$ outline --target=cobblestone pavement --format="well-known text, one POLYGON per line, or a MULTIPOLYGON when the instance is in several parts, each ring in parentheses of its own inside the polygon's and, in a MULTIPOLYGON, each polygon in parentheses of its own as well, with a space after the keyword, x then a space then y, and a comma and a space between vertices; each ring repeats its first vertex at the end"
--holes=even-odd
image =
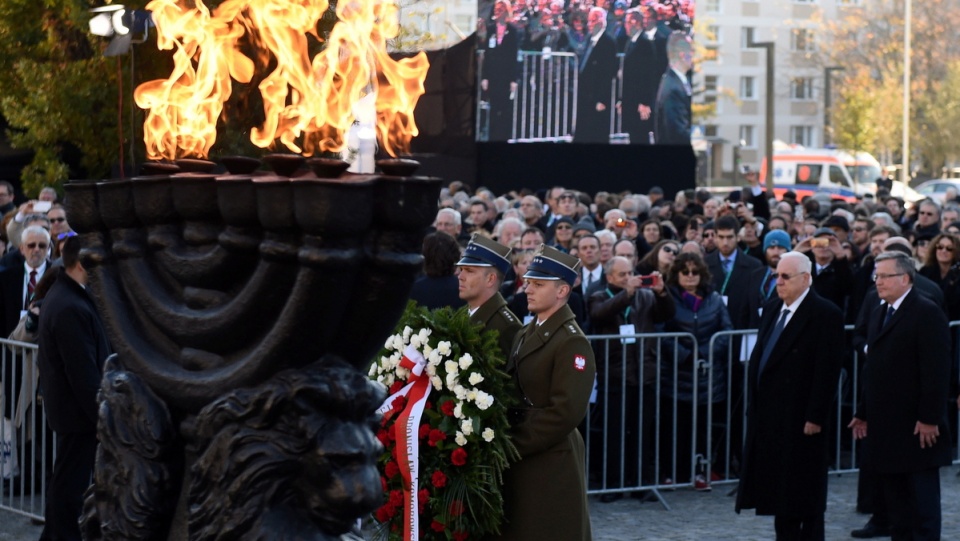
MULTIPOLYGON (((756 517, 751 510, 738 515, 733 510, 735 497, 728 495, 735 485, 714 485, 712 492, 697 492, 687 489, 661 492, 671 509, 667 511, 657 502, 642 502, 627 498, 608 504, 601 503, 595 498, 591 498, 591 517, 595 541, 624 541, 645 540, 684 541, 765 541, 773 539, 773 521, 771 517, 756 517)), ((868 518, 855 512, 857 474, 830 476, 826 529, 826 540, 848 540, 850 530, 861 527, 868 518)), ((958 466, 942 469, 941 480, 944 541, 960 541, 960 480, 957 476, 958 466)), ((41 527, 32 525, 28 518, 0 510, 0 541, 33 541, 39 538, 41 527)))

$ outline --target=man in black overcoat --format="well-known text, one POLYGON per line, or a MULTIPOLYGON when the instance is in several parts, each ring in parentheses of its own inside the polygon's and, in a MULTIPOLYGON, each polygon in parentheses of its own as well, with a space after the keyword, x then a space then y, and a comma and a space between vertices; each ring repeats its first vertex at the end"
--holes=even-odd
POLYGON ((691 104, 692 88, 687 76, 693 65, 693 47, 689 36, 680 32, 673 32, 669 37, 667 43, 667 51, 669 66, 661 79, 656 99, 655 120, 655 139, 657 144, 688 145, 691 140, 691 104))
POLYGON ((80 540, 79 520, 84 492, 90 484, 97 444, 96 430, 98 415, 97 395, 100 385, 103 362, 111 352, 104 327, 92 300, 86 291, 86 272, 79 260, 80 240, 76 236, 66 239, 62 252, 64 269, 45 297, 38 326, 39 380, 48 422, 57 435, 56 460, 46 494, 45 525, 40 541, 80 540))
POLYGON ((777 267, 776 289, 778 297, 764 306, 757 342, 751 356, 748 372, 747 432, 736 509, 756 509, 757 515, 775 515, 776 540, 823 541, 829 452, 828 426, 844 351, 843 317, 840 309, 811 290, 811 263, 807 257, 797 252, 788 252, 782 256, 777 267))
POLYGON ((877 292, 883 303, 874 308, 868 323, 867 358, 863 372, 863 390, 857 412, 850 424, 855 439, 867 438, 864 463, 879 473, 881 489, 887 508, 893 540, 940 540, 941 516, 939 467, 951 464, 950 436, 947 415, 951 345, 946 315, 913 286, 915 267, 908 255, 897 252, 885 252, 876 257, 875 274, 877 292))
POLYGON ((585 52, 579 62, 577 97, 577 114, 574 141, 580 143, 608 143, 611 130, 610 113, 612 83, 618 68, 616 42, 605 32, 606 18, 606 10, 594 6, 588 13, 588 29, 590 36, 585 52))

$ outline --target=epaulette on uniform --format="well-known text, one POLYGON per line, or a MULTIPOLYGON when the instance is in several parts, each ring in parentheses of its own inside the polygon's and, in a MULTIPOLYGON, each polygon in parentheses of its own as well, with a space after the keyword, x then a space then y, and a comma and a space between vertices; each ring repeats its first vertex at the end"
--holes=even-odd
POLYGON ((510 310, 509 311, 508 307, 504 306, 500 310, 501 315, 506 319, 512 322, 513 322, 517 321, 510 310))
POLYGON ((571 334, 578 334, 577 329, 575 325, 571 323, 567 323, 567 329, 569 330, 571 334))

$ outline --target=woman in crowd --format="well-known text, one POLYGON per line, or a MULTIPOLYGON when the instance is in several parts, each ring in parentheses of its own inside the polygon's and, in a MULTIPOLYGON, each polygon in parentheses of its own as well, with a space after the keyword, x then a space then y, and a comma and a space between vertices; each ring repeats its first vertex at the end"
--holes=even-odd
POLYGON ((683 236, 683 240, 690 241, 700 242, 702 238, 702 227, 706 220, 702 215, 694 215, 688 220, 683 236))
POLYGON ((558 249, 568 254, 573 246, 573 232, 574 224, 571 218, 565 216, 558 219, 554 226, 554 241, 553 246, 558 249))
POLYGON ((436 232, 425 236, 423 243, 424 269, 425 275, 419 278, 413 285, 410 298, 428 309, 435 309, 448 306, 455 309, 465 304, 459 297, 459 286, 457 277, 455 273, 455 266, 461 257, 460 248, 455 239, 446 233, 436 232))
MULTIPOLYGON (((724 335, 713 341, 713 357, 715 361, 711 371, 699 369, 699 363, 709 367, 711 339, 715 333, 732 329, 731 319, 720 295, 710 289, 711 279, 706 263, 697 253, 683 253, 676 257, 667 280, 670 293, 674 298, 676 309, 675 317, 657 328, 662 332, 690 333, 696 338, 696 346, 688 339, 664 340, 661 357, 660 388, 662 420, 660 426, 666 426, 666 434, 661 437, 661 464, 665 465, 663 476, 681 483, 689 481, 691 463, 687 462, 693 449, 691 434, 694 411, 696 406, 698 434, 705 434, 707 429, 706 421, 708 404, 712 401, 715 409, 725 399, 728 349, 729 338, 724 335), (670 457, 681 457, 675 465, 670 457), (677 448, 671 448, 675 437, 677 448), (676 403, 676 418, 672 417, 676 403), (677 430, 673 434, 674 421, 677 430)), ((694 478, 695 489, 709 491, 709 483, 699 471, 694 478)), ((709 460, 714 459, 703 440, 699 440, 696 452, 709 460)))
POLYGON ((941 233, 931 240, 924 264, 920 270, 920 274, 930 279, 939 285, 943 291, 948 310, 949 320, 954 321, 960 319, 960 263, 960 240, 951 234, 941 233))
POLYGON ((637 247, 638 257, 642 258, 648 254, 658 242, 662 241, 662 234, 659 220, 655 218, 650 218, 642 223, 639 228, 640 234, 637 240, 637 247))
POLYGON ((656 244, 652 250, 638 263, 637 270, 640 275, 648 275, 655 271, 659 271, 665 278, 669 276, 672 266, 677 256, 680 252, 680 245, 676 241, 668 240, 663 240, 656 244))

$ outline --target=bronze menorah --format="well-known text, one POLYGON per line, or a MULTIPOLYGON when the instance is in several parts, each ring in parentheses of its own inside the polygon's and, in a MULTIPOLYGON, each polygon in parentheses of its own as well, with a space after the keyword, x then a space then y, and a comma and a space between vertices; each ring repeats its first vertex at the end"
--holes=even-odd
MULTIPOLYGON (((434 178, 344 174, 326 179, 307 173, 290 177, 303 158, 286 157, 273 167, 284 175, 258 172, 221 175, 193 172, 136 177, 128 180, 72 181, 66 186, 69 220, 84 242, 81 259, 89 273, 89 284, 117 355, 107 364, 101 392, 100 454, 85 513, 84 532, 87 538, 211 539, 280 538, 308 534, 305 539, 337 538, 379 501, 379 478, 374 467, 378 446, 368 424, 382 394, 362 373, 405 308, 411 284, 421 267, 420 242, 435 213, 440 181, 434 178), (135 514, 121 492, 138 490, 137 483, 154 483, 152 509, 135 514), (148 442, 131 443, 143 431, 148 442), (232 513, 224 505, 240 506, 232 513)), ((323 174, 324 160, 315 160, 314 169, 323 174)))

